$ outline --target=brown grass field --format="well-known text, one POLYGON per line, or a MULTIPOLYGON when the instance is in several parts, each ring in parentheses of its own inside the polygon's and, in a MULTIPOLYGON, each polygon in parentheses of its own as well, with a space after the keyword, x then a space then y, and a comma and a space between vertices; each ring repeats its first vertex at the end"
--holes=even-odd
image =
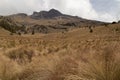
POLYGON ((20 35, 22 36, 14 35, 10 35, 2 32, 4 32, 5 31, 0 31, 4 35, 0 35, 0 80, 120 80, 120 24, 111 24, 106 27, 104 26, 100 26, 93 28, 93 32, 91 33, 90 34, 89 28, 79 28, 63 33, 55 33, 45 34, 25 35, 20 35))

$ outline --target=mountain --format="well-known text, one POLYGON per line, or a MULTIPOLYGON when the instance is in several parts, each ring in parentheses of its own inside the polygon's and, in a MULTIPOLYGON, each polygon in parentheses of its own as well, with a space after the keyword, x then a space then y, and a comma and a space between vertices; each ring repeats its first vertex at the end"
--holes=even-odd
POLYGON ((34 12, 31 16, 31 18, 38 19, 42 19, 40 18, 44 19, 48 19, 56 17, 63 16, 63 14, 57 10, 53 9, 49 10, 51 11, 46 11, 34 12))
POLYGON ((92 20, 88 20, 80 17, 74 16, 69 15, 61 13, 60 11, 53 9, 52 9, 48 11, 33 12, 33 14, 32 15, 28 15, 24 13, 13 14, 13 15, 8 16, 4 16, 0 17, 0 26, 9 31, 13 33, 19 33, 17 32, 28 33, 33 33, 31 32, 38 33, 45 33, 62 32, 67 31, 71 29, 72 27, 72 29, 76 28, 89 27, 93 27, 102 25, 106 24, 108 24, 103 22, 92 20))

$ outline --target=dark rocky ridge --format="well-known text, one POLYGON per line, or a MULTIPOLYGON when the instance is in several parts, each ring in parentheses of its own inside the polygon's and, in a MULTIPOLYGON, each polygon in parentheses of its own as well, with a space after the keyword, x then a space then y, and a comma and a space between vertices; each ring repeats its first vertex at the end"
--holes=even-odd
POLYGON ((31 16, 31 18, 38 19, 50 19, 55 17, 64 16, 62 13, 57 10, 53 9, 49 10, 51 11, 46 11, 34 12, 31 16))

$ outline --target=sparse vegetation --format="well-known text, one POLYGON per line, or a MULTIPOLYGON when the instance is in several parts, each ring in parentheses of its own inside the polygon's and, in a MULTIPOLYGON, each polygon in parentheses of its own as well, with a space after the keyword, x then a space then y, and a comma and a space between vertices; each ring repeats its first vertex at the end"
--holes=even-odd
MULTIPOLYGON (((0 33, 5 35, 0 35, 0 80, 120 80, 120 28, 120 24, 111 24, 95 25, 98 24, 102 24, 98 22, 94 23, 91 23, 91 20, 85 23, 84 19, 83 21, 75 22, 65 21, 62 19, 57 21, 57 17, 56 19, 49 20, 45 20, 42 22, 38 20, 35 20, 31 19, 34 20, 26 25, 33 25, 31 26, 27 26, 27 28, 24 27, 26 26, 20 19, 20 21, 17 19, 19 23, 22 22, 22 27, 16 29, 17 26, 10 24, 12 22, 8 19, 6 24, 6 22, 1 23, 3 24, 0 29, 0 33), (9 29, 8 33, 5 31, 6 27, 8 31, 9 29), (35 24, 31 24, 35 22, 33 21, 37 22, 35 24), (79 25, 79 22, 82 24, 83 25, 79 25), (80 27, 79 29, 77 25, 81 26, 80 27), (14 37, 11 35, 14 33, 14 37), (59 25, 55 24, 58 23, 59 21, 59 25), (14 32, 18 34, 17 36, 14 32), (9 35, 4 34, 6 33, 9 34, 9 35), (68 27, 70 27, 71 26, 70 30, 68 27), (56 32, 57 33, 52 33, 52 32, 56 32), (5 27, 5 29, 2 28, 5 27), (42 34, 37 34, 40 33, 42 34)), ((66 21, 68 19, 66 18, 65 18, 66 21)), ((23 14, 23 16, 27 16, 25 15, 23 14)))
MULTIPOLYGON (((37 39, 33 37, 23 38, 14 36, 11 38, 6 38, 6 40, 2 40, 2 36, 0 40, 4 42, 1 46, 1 47, 5 44, 6 46, 1 53, 0 59, 4 60, 0 60, 0 64, 1 66, 5 65, 4 67, 0 68, 0 79, 5 80, 34 80, 38 79, 43 80, 67 80, 71 79, 76 80, 74 79, 89 80, 119 80, 120 69, 120 65, 119 63, 120 59, 119 48, 119 41, 113 40, 112 39, 107 37, 105 38, 88 40, 87 37, 82 40, 82 36, 79 41, 78 38, 75 34, 72 39, 68 39, 71 37, 64 37, 65 38, 57 37, 61 35, 56 34, 59 35, 55 38, 52 37, 54 36, 47 36, 49 40, 46 39, 46 37, 43 37, 43 40, 37 39), (14 41, 14 46, 11 44, 11 48, 10 50, 9 45, 14 41), (12 74, 10 72, 11 70, 14 71, 12 74), (6 44, 5 41, 9 41, 6 44), (54 41, 54 40, 59 40, 55 42, 54 41), (10 40, 14 40, 13 41, 10 42, 10 40), (17 46, 19 45, 20 47, 17 46)), ((66 33, 66 36, 70 34, 66 33)), ((89 36, 90 39, 93 36, 89 36)), ((62 36, 65 34, 61 34, 62 36)), ((79 32, 75 33, 78 34, 78 33, 79 32)), ((91 35, 90 32, 89 35, 91 35)))
POLYGON ((21 32, 17 32, 19 33, 17 34, 21 36, 21 32))
POLYGON ((32 61, 32 57, 35 56, 34 51, 32 50, 20 48, 16 49, 14 49, 5 53, 6 56, 10 59, 17 62, 19 64, 24 64, 28 63, 32 61))
POLYGON ((35 33, 34 29, 32 32, 32 35, 36 34, 35 33))
POLYGON ((5 18, 3 17, 0 21, 0 26, 9 31, 12 33, 14 33, 19 30, 21 30, 25 27, 21 26, 16 26, 18 25, 9 18, 5 18))
POLYGON ((12 31, 10 34, 11 35, 13 35, 12 31))
POLYGON ((93 29, 90 29, 90 33, 94 32, 93 31, 93 29))

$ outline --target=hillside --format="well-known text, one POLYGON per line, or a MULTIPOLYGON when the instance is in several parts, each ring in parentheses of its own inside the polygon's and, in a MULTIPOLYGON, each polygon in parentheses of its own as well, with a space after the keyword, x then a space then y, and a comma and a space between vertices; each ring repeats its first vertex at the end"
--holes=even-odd
POLYGON ((20 30, 23 30, 24 29, 23 25, 18 23, 11 18, 7 17, 5 17, 1 16, 0 19, 0 26, 6 30, 10 31, 11 33, 15 33, 20 30))
POLYGON ((73 16, 65 14, 62 13, 57 10, 53 9, 52 9, 48 11, 33 12, 33 14, 32 15, 28 15, 24 13, 13 14, 13 15, 1 17, 0 24, 0 26, 4 27, 4 29, 9 30, 9 31, 15 33, 19 33, 17 32, 28 34, 26 33, 30 34, 34 32, 35 33, 46 33, 44 34, 49 33, 60 32, 64 32, 69 31, 69 29, 79 28, 84 27, 99 26, 101 25, 108 24, 103 22, 97 21, 84 19, 76 16, 73 16))
POLYGON ((75 28, 67 32, 63 33, 59 33, 43 34, 45 35, 39 34, 31 35, 25 36, 27 35, 17 36, 1 36, 0 39, 0 52, 1 50, 0 59, 0 78, 4 80, 56 80, 120 80, 119 76, 120 72, 120 48, 120 24, 110 24, 106 26, 102 26, 92 27, 90 28, 94 31, 91 32, 89 27, 77 28, 75 28))
POLYGON ((6 36, 10 35, 10 32, 7 30, 6 30, 0 26, 0 36, 6 36))

